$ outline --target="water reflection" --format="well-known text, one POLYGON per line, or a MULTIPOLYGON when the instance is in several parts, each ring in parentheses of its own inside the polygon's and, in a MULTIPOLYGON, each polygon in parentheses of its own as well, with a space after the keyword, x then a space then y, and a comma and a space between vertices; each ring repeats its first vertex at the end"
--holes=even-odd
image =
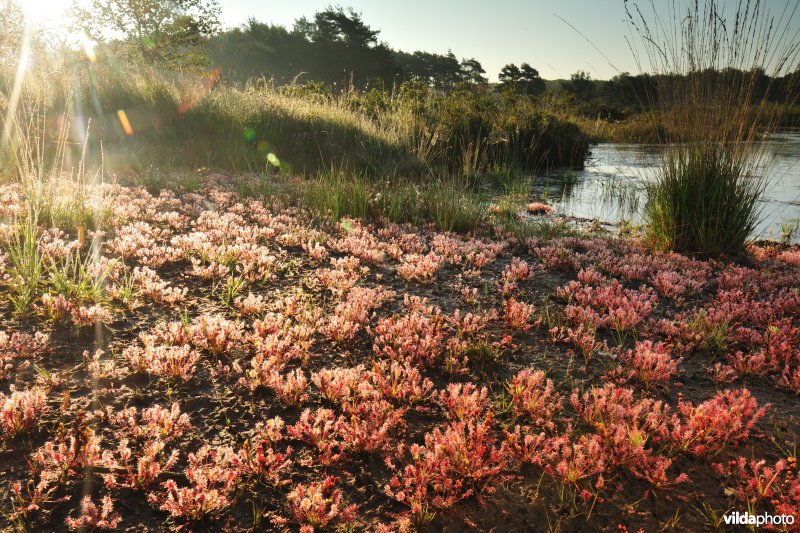
MULTIPOLYGON (((644 186, 656 173, 661 146, 647 145, 606 143, 593 147, 591 157, 583 171, 554 172, 534 177, 533 184, 535 196, 545 197, 558 213, 609 222, 627 221, 634 223, 642 222, 641 213, 644 200, 644 186)), ((800 223, 800 130, 773 135, 769 140, 767 164, 764 171, 770 179, 762 204, 762 220, 758 226, 755 237, 780 239, 782 230, 800 223)), ((792 239, 799 243, 796 230, 792 239)))

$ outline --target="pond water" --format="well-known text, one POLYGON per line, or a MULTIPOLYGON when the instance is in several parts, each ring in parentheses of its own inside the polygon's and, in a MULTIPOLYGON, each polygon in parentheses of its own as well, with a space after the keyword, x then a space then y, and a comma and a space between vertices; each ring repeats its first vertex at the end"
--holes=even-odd
MULTIPOLYGON (((553 173, 533 177, 534 196, 543 197, 561 214, 613 223, 627 221, 635 224, 642 222, 641 214, 644 203, 644 184, 655 175, 662 147, 651 145, 605 143, 594 146, 584 170, 553 173)), ((753 238, 781 240, 782 231, 797 227, 800 222, 800 131, 787 131, 770 137, 768 144, 768 156, 764 171, 770 180, 762 202, 762 219, 753 238)), ((795 242, 800 242, 799 230, 795 229, 790 239, 795 242)))

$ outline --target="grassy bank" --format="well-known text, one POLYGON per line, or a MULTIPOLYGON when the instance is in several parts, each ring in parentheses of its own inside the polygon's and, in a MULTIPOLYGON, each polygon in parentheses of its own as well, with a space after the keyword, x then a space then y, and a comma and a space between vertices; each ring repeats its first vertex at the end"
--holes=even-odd
MULTIPOLYGON (((472 84, 445 94, 423 85, 408 83, 389 91, 354 91, 334 93, 319 85, 275 87, 264 80, 255 80, 240 88, 227 83, 213 70, 199 75, 160 71, 141 65, 120 65, 107 57, 91 63, 84 58, 67 56, 59 64, 26 73, 19 97, 53 122, 68 116, 71 144, 82 148, 88 131, 89 156, 96 165, 102 159, 107 172, 142 171, 149 166, 193 167, 208 166, 232 170, 275 171, 292 174, 309 174, 332 168, 373 177, 399 174, 408 177, 452 176, 493 173, 499 174, 566 166, 581 167, 588 152, 588 140, 575 125, 545 112, 527 97, 500 98, 472 84)), ((0 74, 10 101, 16 72, 0 74)))
POLYGON ((163 188, 186 191, 198 187, 198 168, 248 175, 239 188, 246 196, 279 197, 282 204, 299 206, 335 221, 347 217, 403 223, 431 224, 443 231, 469 232, 490 221, 502 231, 511 231, 521 237, 554 228, 520 225, 515 214, 501 210, 489 216, 486 192, 526 192, 526 175, 543 169, 566 166, 581 167, 588 153, 588 139, 577 126, 526 97, 502 98, 466 85, 447 94, 419 84, 406 84, 391 91, 352 91, 336 94, 317 84, 277 87, 258 79, 240 88, 228 84, 213 71, 197 74, 158 71, 140 65, 125 69, 109 60, 92 62, 78 56, 65 56, 56 64, 39 65, 24 74, 19 85, 13 83, 17 72, 4 72, 0 84, 6 87, 2 118, 4 131, 2 179, 22 182, 40 211, 41 223, 95 228, 100 214, 92 208, 97 183, 119 179, 144 185, 154 193, 163 188))

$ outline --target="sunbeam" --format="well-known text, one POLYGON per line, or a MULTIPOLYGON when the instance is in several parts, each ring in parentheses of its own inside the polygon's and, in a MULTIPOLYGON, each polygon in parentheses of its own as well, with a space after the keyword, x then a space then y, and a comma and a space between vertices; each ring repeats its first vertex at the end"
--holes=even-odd
POLYGON ((3 125, 3 132, 0 141, 0 156, 5 153, 5 149, 11 138, 12 130, 12 125, 14 121, 24 79, 30 59, 32 33, 30 29, 26 28, 19 54, 13 88, 9 100, 3 125))

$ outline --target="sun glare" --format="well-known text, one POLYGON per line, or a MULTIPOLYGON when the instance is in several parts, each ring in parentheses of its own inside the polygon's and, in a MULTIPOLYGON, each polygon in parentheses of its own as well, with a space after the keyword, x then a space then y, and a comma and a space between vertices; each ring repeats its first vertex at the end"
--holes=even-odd
POLYGON ((36 1, 28 0, 23 0, 20 5, 29 24, 50 29, 65 29, 69 24, 69 12, 73 3, 72 0, 40 0, 36 1))

